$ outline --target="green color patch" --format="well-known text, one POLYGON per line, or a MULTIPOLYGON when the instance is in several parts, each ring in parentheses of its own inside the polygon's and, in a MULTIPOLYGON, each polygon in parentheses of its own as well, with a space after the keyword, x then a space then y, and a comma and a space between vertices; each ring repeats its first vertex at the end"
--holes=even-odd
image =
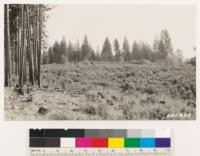
POLYGON ((140 139, 138 138, 125 138, 125 147, 128 148, 136 148, 140 147, 140 139))

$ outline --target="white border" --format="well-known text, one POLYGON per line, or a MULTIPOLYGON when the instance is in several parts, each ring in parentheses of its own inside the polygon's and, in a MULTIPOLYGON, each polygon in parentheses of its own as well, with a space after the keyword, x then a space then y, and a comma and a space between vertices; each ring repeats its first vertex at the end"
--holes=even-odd
POLYGON ((200 96, 198 96, 200 83, 199 78, 200 74, 199 70, 200 52, 199 54, 200 36, 200 0, 2 0, 0 4, 9 3, 37 3, 60 4, 197 4, 197 62, 196 82, 197 86, 197 121, 4 121, 4 113, 3 115, 4 107, 4 68, 4 62, 3 49, 4 51, 3 36, 3 5, 0 5, 0 69, 0 88, 0 132, 0 146, 2 150, 1 154, 10 156, 9 155, 13 154, 18 155, 25 156, 27 142, 26 138, 28 128, 98 128, 122 128, 126 129, 143 128, 172 128, 174 132, 175 156, 200 155, 200 151, 198 150, 200 145, 198 138, 200 138, 199 107, 200 100, 200 96), (4 139, 8 138, 13 139, 14 136, 14 140, 12 142, 8 142, 4 139), (9 133, 13 132, 14 131, 16 132, 10 136, 9 133), (13 150, 8 150, 10 149, 9 145, 13 147, 13 150))

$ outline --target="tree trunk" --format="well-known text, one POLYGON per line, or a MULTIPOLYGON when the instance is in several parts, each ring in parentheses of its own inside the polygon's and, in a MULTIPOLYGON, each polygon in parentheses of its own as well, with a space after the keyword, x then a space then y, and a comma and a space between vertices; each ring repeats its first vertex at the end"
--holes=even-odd
POLYGON ((5 35, 4 48, 5 65, 4 63, 5 69, 5 86, 9 86, 11 85, 10 76, 11 75, 10 71, 11 73, 10 68, 10 59, 11 61, 10 56, 10 30, 9 26, 10 28, 9 23, 9 4, 5 4, 4 8, 5 20, 5 27, 4 31, 5 35))
POLYGON ((24 83, 24 61, 25 61, 24 59, 25 55, 24 57, 25 49, 25 14, 24 10, 25 6, 23 3, 21 6, 22 13, 21 16, 21 49, 20 54, 21 52, 20 59, 20 67, 19 71, 20 69, 19 78, 19 84, 22 86, 24 83))
POLYGON ((37 74, 38 78, 38 85, 40 88, 40 76, 41 62, 41 57, 42 43, 42 23, 43 25, 42 21, 42 17, 43 9, 42 11, 42 6, 40 3, 39 8, 39 43, 38 58, 38 76, 37 74))
MULTIPOLYGON (((18 72, 18 77, 20 80, 20 70, 21 64, 20 66, 21 56, 21 51, 22 47, 21 40, 22 42, 21 36, 22 38, 21 32, 21 28, 19 28, 18 32, 19 30, 18 34, 19 32, 18 37, 18 45, 19 43, 18 48, 18 69, 17 74, 18 72)), ((21 24, 21 19, 19 21, 21 24)), ((19 82, 19 84, 20 84, 20 83, 19 82)))
MULTIPOLYGON (((19 65, 18 67, 19 63, 18 61, 19 55, 19 31, 20 30, 18 30, 16 36, 16 53, 15 57, 16 55, 15 59, 16 63, 15 61, 15 75, 18 76, 18 71, 19 65)), ((18 23, 17 26, 18 28, 19 29, 18 23)))
POLYGON ((29 9, 27 5, 26 9, 27 23, 27 37, 26 35, 27 43, 27 48, 28 52, 27 50, 29 65, 29 79, 32 85, 36 84, 35 83, 34 72, 33 57, 32 49, 31 44, 31 30, 30 26, 29 9))
POLYGON ((37 68, 38 70, 38 65, 37 65, 38 63, 37 58, 38 44, 39 40, 38 42, 38 23, 39 17, 38 19, 39 11, 39 6, 38 4, 35 8, 35 14, 36 12, 35 19, 35 24, 33 25, 34 29, 34 44, 33 42, 34 46, 33 55, 34 61, 34 65, 35 73, 34 71, 35 75, 35 81, 36 79, 38 84, 38 79, 37 81, 38 75, 37 77, 38 73, 38 72, 37 68))
POLYGON ((11 75, 15 74, 14 73, 14 54, 15 48, 12 48, 11 53, 11 75))

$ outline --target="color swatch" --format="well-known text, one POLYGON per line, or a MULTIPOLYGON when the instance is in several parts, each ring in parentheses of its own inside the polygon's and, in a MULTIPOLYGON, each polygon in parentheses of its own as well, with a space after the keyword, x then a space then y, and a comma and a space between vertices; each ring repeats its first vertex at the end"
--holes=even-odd
POLYGON ((108 138, 108 148, 124 148, 125 147, 124 144, 124 138, 108 138))
POLYGON ((170 130, 160 129, 162 130, 144 130, 134 129, 130 130, 120 129, 66 129, 68 130, 62 129, 40 129, 42 130, 34 129, 30 129, 30 133, 29 147, 50 147, 55 148, 59 147, 66 148, 171 148, 171 134, 170 130))

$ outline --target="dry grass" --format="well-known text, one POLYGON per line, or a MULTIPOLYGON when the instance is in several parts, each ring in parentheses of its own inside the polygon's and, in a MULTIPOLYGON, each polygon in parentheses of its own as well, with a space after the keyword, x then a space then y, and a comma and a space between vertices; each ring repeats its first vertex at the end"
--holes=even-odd
MULTIPOLYGON (((182 113, 191 113, 192 115, 190 119, 195 119, 196 115, 195 100, 196 102, 196 83, 195 68, 189 65, 179 66, 173 66, 157 64, 127 63, 105 63, 97 62, 93 63, 88 62, 84 63, 61 65, 54 64, 42 66, 41 81, 42 79, 42 88, 33 90, 32 95, 32 101, 27 102, 27 95, 22 96, 14 93, 13 88, 5 88, 5 119, 10 120, 100 120, 121 120, 125 119, 132 120, 157 120, 161 119, 166 120, 169 113, 179 114, 182 113)), ((174 118, 178 120, 183 118, 174 118)))

